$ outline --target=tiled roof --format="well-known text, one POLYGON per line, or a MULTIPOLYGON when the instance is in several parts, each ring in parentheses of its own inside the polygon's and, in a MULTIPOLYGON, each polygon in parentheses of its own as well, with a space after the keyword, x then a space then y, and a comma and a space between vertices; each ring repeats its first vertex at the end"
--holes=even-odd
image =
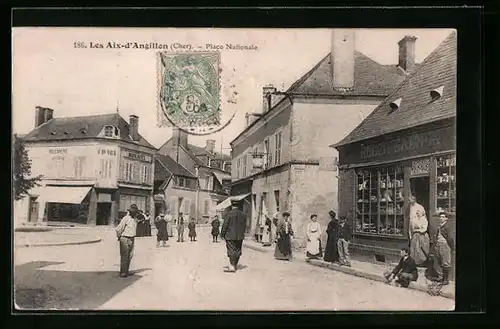
POLYGON ((411 74, 369 115, 346 137, 334 146, 339 146, 375 137, 380 135, 402 130, 456 116, 456 76, 457 48, 456 33, 453 32, 423 61, 415 71, 411 74), (444 85, 443 94, 439 99, 432 101, 429 92, 444 85), (392 112, 389 104, 400 98, 402 99, 398 109, 392 112))
MULTIPOLYGON (((195 155, 208 155, 208 153, 204 147, 200 147, 192 144, 188 144, 188 150, 192 152, 195 155)), ((215 152, 211 154, 215 159, 219 159, 225 161, 230 161, 231 159, 231 157, 229 155, 223 154, 217 152, 215 152)))
POLYGON ((140 139, 137 143, 130 138, 129 125, 126 120, 121 117, 117 112, 112 114, 94 115, 75 117, 68 117, 54 118, 34 129, 24 137, 24 140, 29 141, 71 140, 96 138, 106 125, 118 126, 120 133, 120 139, 127 142, 140 144, 140 145, 154 149, 157 149, 139 134, 140 139))
POLYGON ((404 72, 395 65, 382 65, 356 50, 354 56, 355 61, 354 72, 354 87, 352 91, 344 92, 336 91, 333 87, 333 76, 331 66, 331 58, 330 53, 326 56, 308 72, 293 84, 287 91, 287 93, 298 94, 325 95, 367 96, 387 96, 406 76, 404 72))
POLYGON ((189 177, 192 178, 196 178, 196 176, 173 159, 169 156, 160 154, 156 154, 156 159, 162 163, 167 169, 169 171, 174 175, 179 176, 189 177))

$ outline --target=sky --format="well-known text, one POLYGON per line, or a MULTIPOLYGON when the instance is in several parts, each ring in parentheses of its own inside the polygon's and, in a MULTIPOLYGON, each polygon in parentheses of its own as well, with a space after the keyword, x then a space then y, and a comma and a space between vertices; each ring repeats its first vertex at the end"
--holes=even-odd
MULTIPOLYGON (((129 42, 191 45, 197 49, 206 49, 207 44, 222 45, 229 43, 256 46, 258 50, 221 50, 221 105, 223 120, 235 113, 235 117, 224 130, 208 136, 189 136, 189 142, 203 147, 207 139, 216 140, 216 150, 229 154, 231 141, 243 130, 246 112, 262 112, 262 87, 271 83, 279 90, 285 90, 330 52, 331 29, 215 29, 187 28, 109 28, 25 27, 12 29, 13 82, 12 125, 14 133, 25 134, 34 129, 35 106, 54 108, 54 117, 77 116, 96 114, 115 113, 117 109, 126 120, 132 114, 139 116, 139 132, 154 146, 159 147, 172 136, 171 127, 157 127, 157 95, 158 91, 157 50, 132 49, 90 48, 90 43, 129 42), (234 103, 227 102, 229 94, 237 90, 237 97, 234 103), (75 48, 74 42, 84 42, 88 48, 75 48)), ((416 36, 416 61, 421 62, 451 33, 451 29, 357 29, 355 35, 355 48, 381 64, 398 64, 398 42, 406 35, 416 36)))

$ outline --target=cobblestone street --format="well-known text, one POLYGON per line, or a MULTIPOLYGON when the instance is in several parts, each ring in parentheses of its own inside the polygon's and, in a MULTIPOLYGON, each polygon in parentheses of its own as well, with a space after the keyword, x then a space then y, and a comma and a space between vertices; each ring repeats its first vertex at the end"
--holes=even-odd
POLYGON ((349 275, 311 266, 305 263, 301 254, 297 254, 293 262, 282 262, 274 260, 271 253, 264 253, 244 248, 239 272, 235 273, 223 273, 227 260, 224 242, 212 243, 207 228, 198 231, 198 241, 179 243, 170 238, 167 248, 155 248, 156 237, 137 238, 131 269, 136 274, 124 279, 118 277, 119 253, 118 244, 112 230, 106 233, 101 242, 95 244, 53 247, 15 248, 15 273, 16 303, 20 308, 96 309, 109 310, 126 309, 151 310, 381 310, 453 310, 454 300, 431 296, 426 293, 399 288, 349 275))

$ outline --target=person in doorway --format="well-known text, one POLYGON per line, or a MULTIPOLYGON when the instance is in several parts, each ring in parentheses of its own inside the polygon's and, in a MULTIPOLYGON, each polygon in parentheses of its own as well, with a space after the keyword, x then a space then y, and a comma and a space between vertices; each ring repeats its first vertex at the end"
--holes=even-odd
POLYGON ((211 223, 212 228, 211 233, 213 240, 214 243, 218 242, 219 230, 220 226, 220 222, 217 215, 216 214, 212 222, 211 223))
POLYGON ((451 264, 452 252, 455 246, 455 235, 451 224, 448 220, 448 216, 446 212, 438 212, 438 224, 435 235, 433 235, 431 244, 432 246, 431 250, 432 250, 430 259, 432 260, 429 266, 433 266, 433 277, 429 278, 434 281, 438 281, 445 285, 449 285, 449 278, 452 268, 451 264))
POLYGON ((238 209, 238 205, 236 201, 232 201, 232 206, 225 216, 221 231, 221 238, 226 241, 227 255, 229 259, 229 264, 227 272, 236 272, 239 261, 242 254, 242 244, 245 236, 246 222, 246 216, 242 211, 238 209))
POLYGON ((291 262, 292 258, 291 237, 294 235, 290 221, 290 213, 285 211, 282 215, 282 219, 278 222, 277 233, 277 241, 274 255, 275 259, 282 260, 287 260, 291 262))
POLYGON ((152 236, 151 229, 151 217, 149 211, 146 211, 144 214, 145 232, 145 236, 152 236))
POLYGON ((322 249, 320 237, 321 237, 321 229, 320 225, 317 220, 317 216, 318 215, 314 214, 310 216, 310 221, 307 226, 307 233, 306 231, 307 239, 307 246, 306 257, 310 259, 317 259, 322 257, 322 249))
POLYGON ((137 232, 138 214, 138 207, 133 203, 127 213, 121 220, 119 224, 116 228, 116 234, 119 242, 120 248, 120 277, 125 277, 129 276, 129 270, 131 261, 133 253, 135 238, 137 232))
POLYGON ((188 225, 188 236, 190 239, 190 241, 196 241, 196 235, 197 237, 196 230, 196 224, 194 218, 192 218, 188 225))
POLYGON ((332 263, 339 261, 338 246, 338 233, 339 225, 338 221, 336 217, 336 214, 332 209, 329 213, 331 220, 328 225, 327 230, 327 241, 325 249, 324 257, 324 261, 332 263))
POLYGON ((396 276, 397 278, 396 283, 405 288, 409 286, 410 282, 417 281, 418 277, 418 273, 417 266, 415 262, 409 253, 409 249, 405 247, 400 250, 401 258, 398 264, 392 272, 385 272, 384 275, 388 282, 391 282, 396 276))
POLYGON ((272 223, 271 219, 267 216, 265 216, 265 220, 263 236, 263 240, 262 242, 264 247, 271 246, 271 229, 272 223))
POLYGON ((411 195, 409 201, 410 201, 409 218, 409 226, 410 248, 410 256, 414 259, 417 266, 425 265, 429 254, 429 236, 427 232, 428 226, 428 221, 425 215, 425 210, 421 204, 417 203, 415 195, 411 195))
POLYGON ((339 230, 338 249, 340 265, 351 267, 349 249, 349 244, 351 240, 352 235, 351 228, 345 217, 342 216, 340 217, 339 230))
POLYGON ((183 213, 179 213, 179 216, 177 222, 177 233, 178 237, 177 242, 184 242, 184 229, 185 225, 184 222, 183 213))
POLYGON ((166 243, 168 240, 167 226, 167 222, 163 213, 159 213, 161 214, 155 219, 155 226, 157 229, 157 242, 156 247, 160 247, 160 241, 162 247, 166 247, 166 243))

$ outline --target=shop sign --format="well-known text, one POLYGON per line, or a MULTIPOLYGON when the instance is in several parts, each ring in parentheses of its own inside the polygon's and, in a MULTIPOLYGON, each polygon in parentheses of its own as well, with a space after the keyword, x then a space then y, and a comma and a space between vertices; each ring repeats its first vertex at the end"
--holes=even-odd
POLYGON ((134 160, 150 163, 152 162, 152 157, 149 155, 141 153, 134 152, 126 150, 125 150, 122 152, 124 157, 127 158, 134 160))
POLYGON ((429 155, 438 152, 449 151, 455 149, 455 138, 456 134, 454 125, 450 125, 423 132, 404 133, 394 138, 376 143, 369 143, 363 142, 350 145, 340 149, 340 158, 341 164, 348 164, 363 163, 377 161, 400 160, 406 157, 410 157, 422 155, 429 155))
POLYGON ((67 154, 67 148, 52 148, 54 149, 49 149, 49 154, 55 155, 60 154, 67 154))
POLYGON ((114 149, 103 149, 101 148, 97 150, 98 155, 105 155, 112 156, 116 156, 116 152, 118 152, 114 149))

